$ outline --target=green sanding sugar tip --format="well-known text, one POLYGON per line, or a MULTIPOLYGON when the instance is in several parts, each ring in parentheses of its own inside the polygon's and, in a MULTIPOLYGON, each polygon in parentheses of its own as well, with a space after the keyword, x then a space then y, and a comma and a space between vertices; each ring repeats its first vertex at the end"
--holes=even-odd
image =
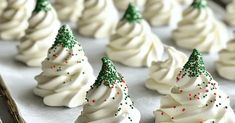
POLYGON ((117 71, 114 65, 111 60, 107 57, 103 57, 102 60, 103 64, 100 72, 98 76, 96 81, 95 82, 94 86, 97 87, 101 85, 102 84, 106 85, 104 86, 109 86, 109 87, 113 86, 115 82, 120 82, 122 81, 122 77, 117 71))
POLYGON ((130 3, 128 6, 128 7, 122 19, 125 20, 126 20, 131 23, 139 23, 143 18, 140 11, 139 11, 137 7, 130 3))
POLYGON ((75 37, 70 27, 71 26, 66 25, 62 25, 64 26, 61 26, 59 30, 54 43, 52 47, 52 48, 58 45, 61 45, 66 48, 72 49, 78 42, 75 37))
POLYGON ((51 6, 52 7, 49 1, 50 0, 37 0, 35 10, 34 8, 34 12, 38 12, 43 11, 47 12, 47 11, 51 10, 51 6))
POLYGON ((206 74, 207 72, 205 68, 205 67, 202 56, 200 52, 198 50, 194 49, 190 57, 189 58, 188 62, 185 64, 183 69, 189 77, 197 77, 201 75, 202 74, 206 74))
POLYGON ((206 0, 194 0, 191 6, 194 8, 199 9, 206 8, 208 5, 206 0))

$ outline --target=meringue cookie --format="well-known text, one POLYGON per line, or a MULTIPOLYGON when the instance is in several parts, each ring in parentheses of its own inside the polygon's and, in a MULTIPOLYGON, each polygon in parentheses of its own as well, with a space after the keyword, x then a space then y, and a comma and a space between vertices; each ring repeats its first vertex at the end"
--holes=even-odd
POLYGON ((35 77, 38 83, 37 87, 34 89, 34 93, 39 96, 43 98, 44 103, 49 106, 59 106, 74 107, 79 106, 85 103, 87 101, 85 100, 86 92, 94 82, 95 78, 93 74, 93 70, 86 57, 81 46, 77 41, 73 35, 71 30, 68 25, 63 25, 60 29, 55 42, 53 46, 49 50, 47 58, 42 62, 42 68, 43 72, 39 75, 35 77))
POLYGON ((128 4, 131 3, 132 3, 139 7, 139 8, 143 8, 147 0, 114 0, 114 3, 116 7, 120 10, 124 11, 128 8, 128 4))
POLYGON ((17 48, 19 53, 16 57, 16 59, 24 63, 29 66, 41 66, 41 62, 46 58, 48 50, 51 46, 57 34, 57 32, 60 27, 60 23, 57 17, 57 15, 54 9, 50 4, 48 0, 41 0, 45 2, 41 2, 38 0, 37 7, 35 8, 40 8, 39 10, 35 9, 30 19, 29 20, 29 26, 27 30, 26 31, 26 35, 21 39, 20 43, 17 48), (44 6, 41 5, 44 4, 44 6))
POLYGON ((143 14, 144 18, 153 26, 162 26, 169 25, 173 24, 173 23, 178 21, 179 17, 176 17, 177 13, 178 12, 180 11, 179 4, 174 0, 148 0, 146 3, 145 8, 143 14))
POLYGON ((164 61, 153 62, 150 68, 150 76, 148 80, 146 81, 145 86, 150 89, 153 90, 155 90, 162 94, 169 94, 175 83, 176 82, 174 82, 178 73, 181 69, 184 64, 185 64, 187 60, 187 56, 181 52, 172 47, 167 47, 169 48, 166 48, 168 55, 168 59, 164 61))
POLYGON ((83 6, 84 0, 56 0, 54 4, 54 5, 59 17, 62 21, 68 21, 77 22, 78 19, 81 15, 84 8, 84 4, 83 6))
POLYGON ((183 19, 178 23, 178 27, 173 33, 173 38, 177 45, 184 48, 188 49, 192 49, 196 48, 200 50, 202 52, 215 52, 225 47, 225 43, 228 39, 228 31, 225 26, 225 25, 220 22, 216 20, 211 9, 207 6, 207 4, 206 0, 196 0, 192 5, 183 12, 183 19))
POLYGON ((88 92, 87 94, 87 98, 86 98, 88 103, 84 105, 83 110, 78 118, 75 122, 76 123, 139 123, 140 119, 140 113, 134 106, 128 94, 128 90, 126 82, 124 81, 122 75, 117 72, 115 67, 111 61, 106 57, 104 57, 103 59, 102 57, 103 64, 102 68, 97 79, 95 83, 88 92))
POLYGON ((160 104, 160 108, 154 113, 156 117, 155 123, 213 123, 235 123, 235 115, 230 105, 230 101, 229 97, 225 93, 221 91, 217 83, 206 70, 203 62, 201 54, 196 50, 194 50, 188 61, 184 66, 184 67, 177 77, 176 86, 172 89, 170 94, 161 98, 160 104))
POLYGON ((5 0, 0 0, 0 4, 1 2, 0 7, 0 15, 1 15, 3 11, 7 6, 7 1, 5 0))
POLYGON ((235 75, 234 77, 235 69, 235 47, 234 49, 235 45, 235 39, 232 40, 228 43, 226 48, 220 51, 219 55, 219 59, 216 65, 217 71, 221 77, 231 80, 235 80, 235 75))
POLYGON ((225 19, 231 26, 235 26, 235 1, 233 0, 233 2, 228 5, 226 9, 226 18, 225 19))
POLYGON ((113 4, 113 1, 111 0, 85 0, 84 3, 85 8, 84 9, 81 17, 79 21, 78 22, 78 31, 81 35, 89 37, 100 38, 105 38, 110 36, 114 31, 119 18, 118 15, 118 13, 116 9, 113 4))
POLYGON ((28 21, 29 17, 30 17, 35 5, 35 1, 33 0, 9 0, 7 8, 3 11, 0 22, 0 38, 4 40, 18 40, 22 37, 23 37, 28 26, 28 21))
POLYGON ((147 66, 149 67, 153 61, 157 61, 161 59, 162 55, 163 55, 164 49, 163 45, 158 37, 153 34, 150 27, 146 21, 142 19, 142 17, 139 11, 138 11, 136 7, 131 4, 130 4, 123 18, 118 24, 118 25, 116 29, 116 33, 111 36, 110 43, 108 44, 106 54, 113 60, 119 62, 128 66, 139 67, 143 66, 147 66))

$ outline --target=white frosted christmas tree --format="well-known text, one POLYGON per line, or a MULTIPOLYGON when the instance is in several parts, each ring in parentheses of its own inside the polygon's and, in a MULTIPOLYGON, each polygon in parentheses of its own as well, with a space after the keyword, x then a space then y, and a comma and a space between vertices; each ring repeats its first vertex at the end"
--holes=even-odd
POLYGON ((155 90, 162 94, 169 94, 174 86, 175 83, 172 81, 174 81, 176 76, 181 69, 184 64, 185 64, 187 60, 187 56, 183 53, 179 51, 172 47, 168 47, 164 49, 166 49, 168 56, 166 60, 165 61, 161 61, 153 62, 151 66, 149 71, 150 71, 148 80, 145 82, 145 86, 150 89, 153 90, 155 90))
POLYGON ((235 32, 234 34, 234 38, 228 42, 227 47, 219 52, 219 59, 216 64, 217 71, 221 77, 222 76, 224 78, 231 80, 235 80, 235 74, 234 76, 235 70, 235 58, 234 60, 235 52, 235 32))
POLYGON ((38 83, 37 87, 33 90, 35 94, 42 97, 45 104, 49 106, 60 106, 75 107, 84 104, 85 100, 86 92, 94 82, 95 78, 93 75, 93 70, 86 57, 80 43, 76 39, 71 30, 69 26, 63 25, 60 29, 56 38, 55 42, 51 48, 49 49, 47 58, 42 62, 42 68, 43 72, 39 75, 35 77, 38 83))
POLYGON ((2 15, 0 21, 0 38, 3 40, 18 40, 24 36, 25 34, 25 30, 27 29, 28 25, 28 20, 35 6, 35 1, 33 0, 9 0, 7 6, 7 7, 2 13, 2 15))
POLYGON ((24 63, 29 66, 41 66, 41 62, 46 58, 48 50, 51 46, 57 34, 57 32, 60 27, 60 23, 57 17, 57 15, 54 9, 51 5, 49 1, 50 0, 37 0, 37 2, 35 10, 34 10, 32 15, 29 20, 29 27, 27 28, 25 36, 21 38, 20 43, 18 46, 18 54, 16 57, 16 59, 24 63))
POLYGON ((155 113, 156 117, 156 123, 170 122, 173 123, 235 123, 235 116, 233 111, 230 105, 230 98, 225 93, 221 91, 218 84, 212 77, 206 69, 203 61, 202 56, 195 48, 188 61, 183 68, 179 73, 176 79, 176 86, 172 89, 170 94, 161 98, 160 107, 155 113))
POLYGON ((62 21, 66 21, 77 22, 77 21, 81 15, 84 8, 84 0, 55 0, 54 5, 59 17, 62 21))
POLYGON ((177 14, 181 12, 181 10, 179 4, 175 1, 177 0, 147 0, 143 13, 144 18, 153 26, 162 26, 171 25, 177 23, 181 15, 179 14, 177 14))
POLYGON ((209 6, 208 5, 207 0, 194 0, 194 1, 191 6, 184 10, 182 20, 178 22, 178 27, 173 31, 172 35, 173 39, 178 46, 191 50, 195 48, 201 51, 202 52, 215 52, 225 47, 225 43, 228 39, 228 31, 223 23, 216 19, 213 12, 209 6))
POLYGON ((82 35, 87 37, 100 38, 107 38, 112 34, 113 34, 117 23, 119 19, 117 10, 116 9, 113 4, 113 1, 111 0, 85 0, 84 3, 84 9, 82 13, 82 15, 78 22, 78 32, 82 35))
POLYGON ((162 55, 163 55, 164 49, 163 45, 158 37, 152 32, 150 27, 148 23, 144 20, 138 8, 132 4, 129 4, 129 5, 123 17, 119 22, 115 33, 111 36, 109 44, 107 45, 107 49, 106 54, 107 52, 108 57, 114 61, 116 61, 128 66, 137 67, 147 66, 149 67, 153 61, 157 61, 161 59, 162 55))
POLYGON ((140 113, 134 106, 128 94, 128 89, 127 84, 120 73, 118 73, 115 67, 110 59, 106 57, 105 56, 102 60, 103 64, 100 72, 94 84, 91 88, 87 93, 86 100, 87 98, 87 103, 88 104, 84 105, 83 110, 81 114, 78 118, 75 123, 89 123, 93 122, 100 123, 139 123, 140 119, 140 113))

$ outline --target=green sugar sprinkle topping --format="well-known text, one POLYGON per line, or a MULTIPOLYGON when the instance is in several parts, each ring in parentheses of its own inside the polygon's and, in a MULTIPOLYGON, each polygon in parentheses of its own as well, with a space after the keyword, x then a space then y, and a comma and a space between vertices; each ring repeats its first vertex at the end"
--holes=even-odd
POLYGON ((121 82, 123 77, 118 73, 114 65, 111 60, 107 57, 103 57, 102 60, 103 64, 100 72, 98 76, 96 82, 95 80, 94 86, 97 87, 101 85, 102 83, 106 86, 110 86, 109 87, 113 86, 115 82, 121 82))
POLYGON ((47 12, 47 11, 51 10, 51 6, 52 7, 49 1, 50 0, 37 0, 35 10, 34 8, 34 12, 38 12, 43 11, 47 12))
POLYGON ((194 0, 191 6, 194 8, 199 9, 205 8, 208 7, 208 4, 206 0, 194 0))
POLYGON ((131 23, 139 23, 143 18, 140 11, 139 11, 137 7, 130 3, 129 3, 128 7, 122 19, 122 20, 126 20, 131 23))
POLYGON ((200 52, 198 50, 194 49, 190 57, 189 58, 188 62, 184 65, 183 69, 189 77, 198 77, 202 74, 207 73, 207 71, 206 71, 202 56, 200 52))
POLYGON ((53 48, 58 45, 61 45, 66 48, 72 49, 75 45, 76 44, 78 44, 78 42, 75 37, 70 27, 71 26, 66 25, 62 25, 64 26, 61 26, 59 30, 54 43, 52 47, 53 48))

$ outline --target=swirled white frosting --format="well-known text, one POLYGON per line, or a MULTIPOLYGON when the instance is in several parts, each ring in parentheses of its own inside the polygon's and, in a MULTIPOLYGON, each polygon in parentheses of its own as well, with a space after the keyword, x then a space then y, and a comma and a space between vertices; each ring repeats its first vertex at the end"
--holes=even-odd
POLYGON ((26 29, 26 34, 21 40, 19 45, 18 46, 18 50, 19 52, 16 58, 20 61, 28 65, 29 66, 40 66, 42 61, 46 58, 49 47, 50 48, 54 41, 57 34, 57 32, 60 27, 60 23, 55 12, 53 8, 50 8, 52 9, 46 12, 45 11, 35 12, 33 14, 29 20, 29 26, 27 30, 26 29))
POLYGON ((140 119, 140 113, 133 105, 133 103, 127 94, 128 94, 128 92, 127 87, 125 82, 121 83, 119 83, 112 87, 106 86, 103 84, 98 87, 92 87, 90 91, 89 91, 87 95, 87 99, 88 103, 83 107, 83 110, 81 114, 78 118, 75 123, 139 123, 140 119))
POLYGON ((83 8, 84 10, 84 0, 56 0, 54 4, 55 6, 55 8, 58 14, 58 17, 63 21, 69 21, 76 22, 81 15, 82 13, 83 8))
POLYGON ((182 5, 188 5, 192 4, 193 0, 176 0, 182 5))
POLYGON ((235 47, 234 49, 235 45, 235 39, 232 40, 228 43, 226 48, 220 51, 219 56, 219 60, 216 65, 218 73, 219 73, 219 75, 227 79, 231 80, 235 80, 235 75, 234 77, 235 69, 235 47))
POLYGON ((0 20, 0 38, 4 40, 18 40, 22 37, 23 37, 28 26, 28 21, 29 17, 30 17, 35 5, 35 1, 33 0, 9 0, 7 8, 4 10, 0 20))
POLYGON ((168 55, 168 56, 167 60, 163 61, 153 62, 150 68, 150 75, 149 79, 145 82, 146 87, 152 90, 155 90, 162 94, 169 94, 175 83, 177 74, 178 74, 182 67, 186 62, 187 60, 187 56, 181 52, 179 51, 178 51, 172 47, 167 47, 169 48, 166 48, 168 55))
POLYGON ((34 93, 39 96, 43 97, 44 103, 49 106, 60 106, 75 107, 84 104, 85 102, 86 91, 88 90, 93 83, 95 78, 93 74, 93 70, 86 57, 79 43, 76 46, 71 49, 65 48, 61 45, 58 45, 50 49, 47 57, 42 63, 42 68, 43 72, 39 75, 35 77, 38 83, 37 87, 34 89, 34 93))
POLYGON ((116 9, 113 4, 113 1, 111 0, 85 0, 84 4, 85 8, 84 9, 81 17, 79 21, 78 22, 78 32, 82 35, 89 37, 100 38, 105 38, 110 36, 114 31, 119 18, 118 15, 118 13, 116 9))
POLYGON ((163 55, 164 49, 163 45, 160 40, 157 36, 153 34, 150 27, 145 20, 140 21, 142 22, 136 23, 130 23, 125 20, 121 20, 123 21, 120 21, 117 27, 116 32, 115 34, 111 36, 110 42, 107 47, 107 51, 106 52, 110 59, 117 61, 128 66, 138 67, 143 66, 147 66, 149 67, 153 61, 157 61, 161 59, 162 55, 163 55))
POLYGON ((228 33, 226 28, 225 25, 220 22, 216 20, 210 8, 205 8, 199 9, 191 7, 190 7, 183 12, 183 19, 178 23, 178 27, 173 33, 173 38, 177 45, 184 48, 188 49, 192 49, 196 48, 202 52, 214 52, 218 51, 223 48, 224 48, 225 44, 225 43, 228 39, 228 33))
POLYGON ((120 10, 125 11, 128 7, 128 5, 130 2, 133 3, 140 8, 143 8, 147 0, 114 0, 115 6, 120 10))
POLYGON ((235 26, 235 1, 234 1, 228 5, 226 9, 226 18, 225 19, 230 25, 235 26))
POLYGON ((1 2, 0 7, 0 17, 3 11, 7 6, 7 1, 5 0, 0 0, 0 4, 1 2))
POLYGON ((193 77, 191 78, 186 75, 186 76, 182 78, 177 82, 177 86, 172 89, 170 94, 161 98, 161 104, 159 109, 154 113, 156 116, 156 123, 213 123, 235 123, 235 116, 233 111, 230 105, 230 101, 229 97, 222 92, 219 88, 218 83, 212 79, 208 76, 204 75, 200 75, 199 77, 193 77))
POLYGON ((177 12, 180 12, 179 5, 175 0, 148 0, 146 3, 145 8, 143 13, 144 17, 151 25, 155 26, 159 26, 170 25, 174 22, 177 22, 178 18, 176 19, 177 12))

